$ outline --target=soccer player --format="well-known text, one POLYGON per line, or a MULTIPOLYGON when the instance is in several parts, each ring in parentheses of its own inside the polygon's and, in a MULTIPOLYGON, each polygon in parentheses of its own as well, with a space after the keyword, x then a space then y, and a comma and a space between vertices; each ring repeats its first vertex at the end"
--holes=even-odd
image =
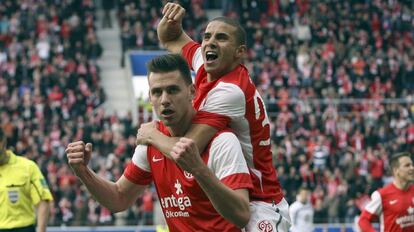
POLYGON ((314 210, 310 202, 310 190, 302 186, 298 191, 297 200, 290 206, 289 211, 292 222, 291 232, 312 232, 314 229, 313 217, 314 215, 314 210))
MULTIPOLYGON (((193 104, 197 112, 192 125, 185 136, 194 140, 199 150, 203 150, 207 143, 218 130, 230 126, 240 141, 245 159, 249 167, 254 186, 254 190, 250 193, 251 219, 246 229, 254 231, 261 227, 265 231, 288 231, 290 224, 288 205, 285 199, 272 162, 272 156, 270 142, 270 127, 264 103, 250 78, 247 68, 240 63, 246 52, 246 34, 243 28, 234 20, 223 17, 213 19, 207 26, 201 46, 190 38, 182 29, 182 20, 186 11, 180 5, 173 3, 167 3, 162 10, 163 16, 157 28, 158 34, 161 44, 173 53, 181 53, 186 59, 188 64, 196 73, 195 84, 197 91, 193 104)), ((150 144, 156 147, 167 156, 178 138, 168 137, 157 131, 155 123, 149 123, 141 126, 137 140, 137 144, 150 144)))
POLYGON ((390 161, 390 166, 394 179, 392 183, 380 189, 373 192, 371 196, 371 200, 361 214, 358 224, 362 232, 376 232, 371 223, 374 218, 380 218, 380 230, 388 232, 410 232, 414 231, 414 187, 413 183, 414 179, 414 168, 411 154, 407 152, 404 152, 393 155, 390 161))
POLYGON ((50 203, 53 199, 50 191, 47 185, 46 181, 37 165, 32 161, 20 156, 15 155, 11 150, 7 150, 7 139, 0 125, 0 231, 27 232, 45 232, 47 225, 49 215, 50 203), (36 216, 34 206, 37 212, 37 231, 36 228, 36 216))
MULTIPOLYGON (((110 182, 98 176, 86 166, 91 156, 92 146, 81 141, 69 144, 66 151, 69 163, 76 174, 83 182, 91 193, 102 205, 115 212, 123 210, 132 204, 143 191, 146 185, 154 182, 163 212, 170 230, 179 232, 188 231, 240 231, 248 222, 250 216, 248 190, 252 188, 252 184, 247 165, 242 154, 241 147, 235 135, 227 130, 221 130, 214 135, 206 149, 200 154, 192 139, 182 138, 175 144, 170 155, 171 159, 167 158, 153 146, 138 145, 132 158, 132 162, 128 165, 122 176, 116 183, 110 182)), ((192 84, 190 70, 185 60, 179 54, 170 54, 155 58, 148 65, 149 97, 157 115, 161 121, 157 125, 160 131, 169 136, 183 136, 190 126, 195 112, 191 102, 195 90, 192 84)))

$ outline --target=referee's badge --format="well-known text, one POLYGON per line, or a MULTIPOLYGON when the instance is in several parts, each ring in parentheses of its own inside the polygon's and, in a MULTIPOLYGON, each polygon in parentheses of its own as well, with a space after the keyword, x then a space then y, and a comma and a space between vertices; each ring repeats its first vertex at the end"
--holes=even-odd
POLYGON ((19 192, 16 190, 9 190, 8 192, 8 196, 11 203, 13 203, 13 204, 17 202, 19 198, 19 192))

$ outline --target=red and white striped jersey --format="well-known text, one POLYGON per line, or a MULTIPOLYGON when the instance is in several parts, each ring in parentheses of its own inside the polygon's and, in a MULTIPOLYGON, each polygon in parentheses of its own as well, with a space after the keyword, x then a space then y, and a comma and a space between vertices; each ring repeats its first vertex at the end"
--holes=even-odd
POLYGON ((270 144, 270 127, 265 106, 263 101, 249 75, 248 71, 245 66, 239 65, 231 72, 214 81, 208 82, 207 78, 207 74, 204 68, 200 44, 193 42, 189 42, 182 48, 182 55, 187 61, 191 69, 196 72, 195 84, 196 88, 196 96, 193 102, 194 107, 198 112, 192 123, 206 124, 219 130, 229 126, 237 136, 242 147, 243 153, 249 167, 254 187, 254 189, 250 194, 250 199, 278 203, 283 197, 283 193, 277 177, 276 171, 272 163, 272 156, 270 144))
POLYGON ((380 232, 410 232, 414 231, 414 185, 412 185, 405 191, 398 188, 392 183, 372 193, 370 202, 368 203, 363 211, 359 220, 359 225, 363 231, 374 231, 370 223, 375 217, 379 217, 380 221, 380 232))
MULTIPOLYGON (((124 176, 133 183, 141 185, 147 185, 153 181, 156 188, 160 203, 170 231, 182 232, 189 231, 242 231, 222 217, 215 209, 210 201, 196 181, 192 174, 182 170, 175 162, 167 158, 153 146, 148 146, 138 145, 135 150, 132 160, 124 172, 124 176)), ((220 131, 214 137, 206 149, 201 156, 203 160, 214 173, 221 182, 232 189, 252 189, 252 185, 247 165, 242 154, 240 146, 236 136, 232 133, 227 131, 220 131)), ((165 126, 160 123, 159 127, 160 131, 169 136, 170 136, 165 126)))

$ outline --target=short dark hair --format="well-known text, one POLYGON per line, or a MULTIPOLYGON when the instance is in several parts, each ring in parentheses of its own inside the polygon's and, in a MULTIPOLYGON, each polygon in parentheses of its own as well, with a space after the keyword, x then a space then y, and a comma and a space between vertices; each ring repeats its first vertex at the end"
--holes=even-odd
POLYGON ((400 164, 399 163, 399 159, 402 157, 407 157, 411 158, 411 154, 408 152, 399 152, 401 153, 397 153, 393 155, 392 156, 390 159, 390 163, 391 171, 392 171, 396 168, 398 168, 400 164))
POLYGON ((236 38, 239 46, 240 45, 246 45, 246 33, 244 29, 238 21, 234 19, 222 16, 218 17, 217 17, 211 20, 210 22, 217 21, 225 23, 230 25, 236 28, 236 38))
POLYGON ((190 69, 186 61, 181 55, 177 54, 165 54, 154 58, 147 63, 148 77, 150 72, 157 73, 161 73, 172 72, 178 70, 181 74, 182 77, 187 85, 193 84, 192 83, 192 81, 190 69))

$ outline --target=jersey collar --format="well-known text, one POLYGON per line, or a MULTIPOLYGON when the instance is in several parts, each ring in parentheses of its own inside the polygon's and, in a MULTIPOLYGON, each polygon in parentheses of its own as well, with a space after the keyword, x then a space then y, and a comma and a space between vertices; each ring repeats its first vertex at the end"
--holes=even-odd
POLYGON ((16 162, 16 155, 10 150, 6 150, 7 155, 9 155, 9 159, 7 163, 8 164, 12 164, 16 162))

